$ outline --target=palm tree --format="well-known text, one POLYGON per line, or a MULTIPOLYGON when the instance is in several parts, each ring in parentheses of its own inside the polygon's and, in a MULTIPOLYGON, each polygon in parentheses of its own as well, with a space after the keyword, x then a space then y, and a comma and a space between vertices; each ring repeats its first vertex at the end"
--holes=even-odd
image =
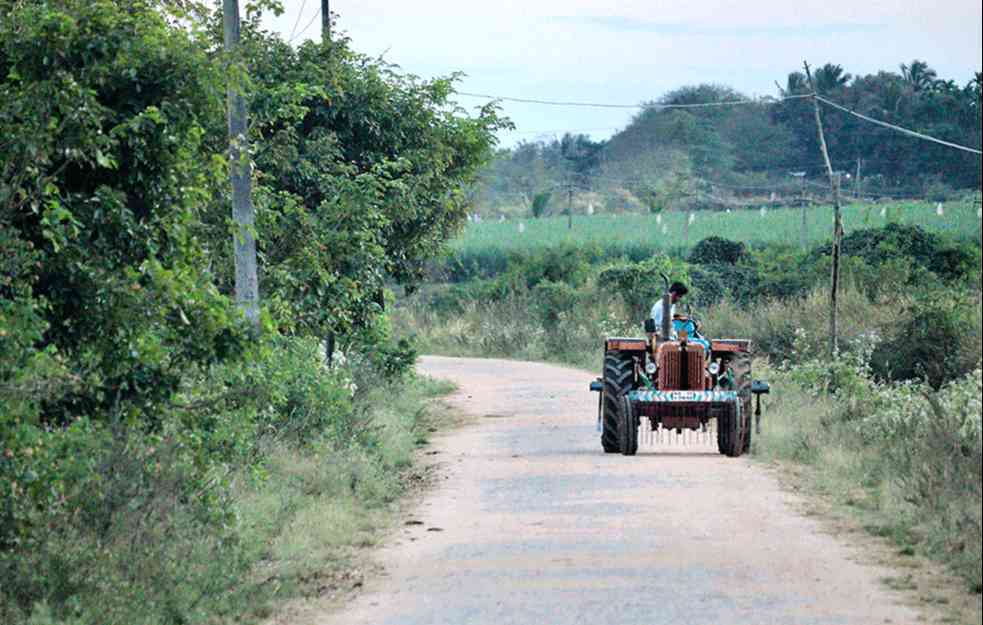
POLYGON ((902 64, 900 66, 903 79, 915 91, 921 91, 930 88, 934 83, 937 77, 937 73, 929 67, 927 63, 916 59, 912 61, 910 65, 902 64))
POLYGON ((846 86, 852 77, 850 73, 845 73, 841 65, 828 63, 817 69, 814 76, 815 86, 818 93, 828 94, 846 86))

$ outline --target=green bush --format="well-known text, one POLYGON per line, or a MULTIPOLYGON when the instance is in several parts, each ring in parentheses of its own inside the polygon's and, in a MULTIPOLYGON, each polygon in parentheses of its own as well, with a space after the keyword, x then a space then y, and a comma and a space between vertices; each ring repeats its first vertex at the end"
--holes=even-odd
POLYGON ((533 218, 540 218, 546 213, 552 194, 548 192, 536 194, 533 199, 531 209, 533 218))
POLYGON ((977 368, 980 360, 980 303, 974 296, 953 290, 918 293, 908 305, 904 321, 894 328, 873 353, 873 370, 882 380, 921 380, 935 388, 964 376, 977 368))
MULTIPOLYGON (((952 245, 939 236, 928 232, 920 227, 892 223, 882 228, 858 230, 842 238, 841 255, 861 257, 869 266, 877 266, 891 259, 907 259, 916 267, 931 271, 944 280, 959 280, 979 260, 978 252, 973 252, 969 245, 952 245)), ((831 256, 831 245, 824 245, 810 252, 809 261, 814 263, 821 258, 831 256)))
POLYGON ((661 274, 665 273, 674 281, 690 282, 686 269, 675 264, 667 256, 659 255, 644 261, 638 262, 622 262, 610 265, 601 270, 597 279, 597 286, 600 296, 606 298, 616 297, 623 301, 628 308, 629 315, 640 321, 649 317, 652 305, 663 296, 666 287, 661 274))
POLYGON ((747 249, 743 243, 729 240, 718 236, 710 236, 697 243, 690 252, 688 259, 689 263, 720 265, 718 264, 736 265, 747 257, 747 249))

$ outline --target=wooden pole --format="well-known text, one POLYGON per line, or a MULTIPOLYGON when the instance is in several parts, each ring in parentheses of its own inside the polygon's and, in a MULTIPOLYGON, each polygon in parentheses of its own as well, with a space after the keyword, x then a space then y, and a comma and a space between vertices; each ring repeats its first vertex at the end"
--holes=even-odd
POLYGON ((800 193, 799 197, 800 207, 800 217, 801 221, 800 230, 800 239, 801 247, 805 250, 808 246, 808 230, 807 213, 805 193, 805 176, 804 172, 798 172, 803 174, 799 176, 800 182, 800 193))
POLYGON ((830 315, 830 331, 829 344, 831 357, 836 357, 838 350, 838 337, 837 314, 839 278, 840 249, 842 234, 842 225, 840 199, 840 182, 838 174, 834 174, 829 156, 824 134, 816 91, 808 63, 804 61, 804 66, 808 81, 813 94, 814 112, 820 146, 832 190, 834 209, 834 218, 832 252, 830 315))
MULTIPOLYGON (((331 39, 330 4, 329 0, 321 0, 322 43, 323 44, 330 43, 331 39)), ((333 363, 333 355, 335 351, 336 343, 336 336, 333 331, 329 331, 324 340, 325 360, 329 368, 333 363)))
POLYGON ((854 185, 854 195, 855 199, 859 201, 860 197, 861 173, 861 159, 858 155, 856 162, 856 169, 854 185))
POLYGON ((568 188, 568 210, 567 208, 568 216, 568 229, 572 230, 572 222, 573 208, 572 204, 573 188, 572 183, 568 188))
POLYGON ((229 72, 230 77, 227 91, 230 173, 232 191, 233 219, 236 226, 234 235, 235 265, 235 295, 237 304, 251 323, 258 328, 259 322, 259 295, 254 227, 255 215, 251 197, 251 163, 249 158, 248 129, 248 118, 245 100, 240 91, 243 70, 238 61, 237 54, 240 36, 240 20, 237 0, 223 0, 224 49, 231 62, 239 67, 238 71, 229 72))

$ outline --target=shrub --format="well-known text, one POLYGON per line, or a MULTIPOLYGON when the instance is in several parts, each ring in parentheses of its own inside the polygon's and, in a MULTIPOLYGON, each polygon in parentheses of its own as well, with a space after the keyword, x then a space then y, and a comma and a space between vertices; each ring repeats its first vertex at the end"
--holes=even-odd
MULTIPOLYGON (((945 280, 959 280, 978 260, 978 252, 974 253, 969 246, 952 245, 937 235, 930 233, 920 227, 892 223, 882 228, 858 230, 844 237, 841 246, 841 255, 861 257, 869 266, 877 266, 891 259, 908 259, 916 266, 933 272, 945 280)), ((831 247, 828 243, 813 250, 807 260, 812 263, 831 254, 831 247)))
POLYGON ((695 264, 735 265, 747 257, 747 248, 743 243, 729 240, 721 237, 712 236, 702 240, 696 244, 689 254, 688 261, 695 264))
POLYGON ((531 209, 533 218, 540 218, 546 213, 552 194, 549 192, 545 192, 536 194, 533 199, 531 209))
POLYGON ((920 294, 907 306, 906 318, 873 353, 873 369, 880 378, 888 380, 922 380, 934 388, 939 388, 944 384, 962 377, 977 367, 979 362, 980 326, 979 303, 971 296, 949 290, 920 294))
POLYGON ((673 265, 669 258, 663 255, 658 255, 647 260, 635 263, 631 262, 616 263, 601 270, 597 279, 597 287, 602 297, 609 297, 613 295, 620 298, 627 306, 632 317, 641 320, 649 317, 652 305, 661 298, 666 287, 660 274, 664 273, 675 280, 690 282, 688 274, 684 268, 673 265))

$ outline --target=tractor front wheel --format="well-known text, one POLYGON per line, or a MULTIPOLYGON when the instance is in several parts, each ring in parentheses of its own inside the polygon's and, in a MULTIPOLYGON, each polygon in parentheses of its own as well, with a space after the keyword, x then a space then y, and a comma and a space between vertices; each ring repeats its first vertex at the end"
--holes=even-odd
POLYGON ((605 354, 602 376, 603 386, 601 405, 601 416, 602 426, 601 441, 603 450, 607 453, 614 453, 620 451, 617 416, 620 398, 632 389, 634 381, 634 360, 630 354, 618 351, 610 351, 605 354))
POLYGON ((618 435, 619 451, 624 455, 631 456, 636 454, 638 447, 638 435, 639 423, 634 411, 630 400, 627 395, 622 395, 619 400, 617 413, 618 435))

